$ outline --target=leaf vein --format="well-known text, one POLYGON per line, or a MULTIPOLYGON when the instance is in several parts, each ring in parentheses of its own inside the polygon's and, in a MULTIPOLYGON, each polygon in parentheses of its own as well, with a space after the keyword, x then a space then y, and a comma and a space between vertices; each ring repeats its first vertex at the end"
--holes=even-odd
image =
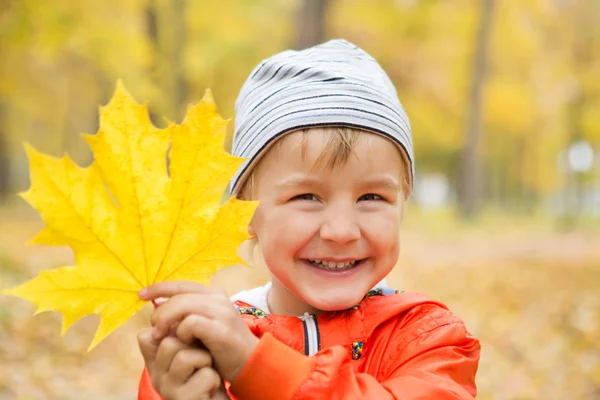
POLYGON ((70 205, 72 210, 74 214, 79 220, 89 231, 96 239, 124 268, 135 281, 142 286, 142 283, 138 280, 136 275, 134 274, 132 270, 128 268, 121 258, 110 248, 108 246, 96 233, 87 223, 83 216, 79 214, 76 208, 72 204, 69 197, 59 186, 52 178, 44 166, 42 170, 48 178, 51 183, 60 194, 66 202, 66 203, 70 205))

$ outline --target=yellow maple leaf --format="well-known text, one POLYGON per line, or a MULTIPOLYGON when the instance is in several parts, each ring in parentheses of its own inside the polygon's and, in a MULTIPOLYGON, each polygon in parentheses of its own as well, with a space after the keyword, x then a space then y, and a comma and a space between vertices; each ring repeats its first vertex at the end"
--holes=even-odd
POLYGON ((169 280, 191 280, 206 284, 211 275, 219 269, 242 262, 235 250, 248 237, 247 227, 257 204, 232 198, 221 206, 220 201, 229 180, 244 160, 225 153, 223 148, 227 122, 218 115, 211 93, 207 91, 199 105, 190 108, 182 124, 159 129, 151 124, 146 106, 137 104, 119 82, 113 97, 107 106, 100 108, 100 127, 97 135, 84 135, 95 155, 93 164, 86 168, 79 167, 67 156, 60 159, 41 154, 26 144, 30 162, 31 188, 21 196, 40 213, 47 226, 34 238, 32 243, 72 247, 75 257, 75 265, 42 272, 38 277, 4 293, 24 298, 38 306, 36 313, 51 310, 60 311, 64 316, 62 334, 81 317, 91 314, 100 314, 101 321, 89 350, 134 315, 145 303, 138 298, 138 291, 151 284, 169 280))

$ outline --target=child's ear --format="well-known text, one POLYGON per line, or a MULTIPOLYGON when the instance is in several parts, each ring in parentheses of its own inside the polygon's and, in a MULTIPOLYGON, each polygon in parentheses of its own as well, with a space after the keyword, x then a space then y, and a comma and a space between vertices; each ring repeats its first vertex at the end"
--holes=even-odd
POLYGON ((252 266, 256 265, 254 258, 254 250, 256 246, 257 242, 256 238, 253 237, 246 240, 241 244, 237 250, 238 255, 247 265, 252 266))
POLYGON ((257 215, 259 211, 260 210, 256 209, 248 225, 248 229, 247 231, 250 236, 255 237, 257 236, 256 227, 255 227, 257 216, 257 215))
POLYGON ((256 232, 254 227, 253 224, 253 220, 252 220, 249 225, 248 228, 248 234, 251 236, 256 236, 256 232))
POLYGON ((402 202, 400 212, 400 223, 402 223, 404 219, 407 208, 407 204, 408 200, 402 194, 402 202))

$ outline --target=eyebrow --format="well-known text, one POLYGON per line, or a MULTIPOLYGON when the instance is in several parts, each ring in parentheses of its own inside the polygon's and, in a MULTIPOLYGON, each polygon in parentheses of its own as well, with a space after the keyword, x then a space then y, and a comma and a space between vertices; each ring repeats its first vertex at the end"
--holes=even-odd
POLYGON ((293 176, 283 180, 275 185, 275 189, 284 189, 292 187, 313 186, 321 186, 322 184, 321 180, 317 178, 308 176, 300 175, 302 176, 293 176))
MULTIPOLYGON (((275 185, 275 189, 283 189, 295 187, 312 186, 322 186, 323 182, 318 178, 307 176, 292 176, 275 185)), ((396 191, 400 191, 400 186, 398 182, 391 177, 379 177, 372 179, 367 179, 360 182, 358 186, 362 188, 381 188, 396 191)))
POLYGON ((361 188, 362 187, 374 188, 372 187, 382 188, 395 191, 400 191, 400 186, 397 180, 396 180, 391 177, 379 177, 379 178, 363 180, 360 184, 361 188))

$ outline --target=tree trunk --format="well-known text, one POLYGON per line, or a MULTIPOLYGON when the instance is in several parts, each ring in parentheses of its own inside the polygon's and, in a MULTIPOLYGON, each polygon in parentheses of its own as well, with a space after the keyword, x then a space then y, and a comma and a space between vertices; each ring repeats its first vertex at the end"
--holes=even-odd
POLYGON ((482 177, 479 149, 479 141, 481 133, 482 119, 481 113, 482 99, 481 93, 485 80, 487 67, 492 18, 494 7, 494 0, 482 0, 481 6, 480 22, 476 36, 476 42, 471 86, 468 105, 465 144, 462 150, 461 166, 458 191, 459 205, 461 216, 466 219, 474 217, 479 207, 482 177))
MULTIPOLYGON (((172 120, 178 120, 185 114, 188 97, 188 83, 186 79, 184 65, 184 54, 187 37, 186 10, 186 0, 171 0, 166 3, 159 4, 156 0, 148 0, 146 8, 146 31, 152 52, 152 61, 148 71, 154 84, 161 92, 166 94, 158 107, 158 111, 172 120)), ((151 119, 158 126, 165 122, 151 109, 151 119)))
POLYGON ((151 43, 154 49, 158 47, 158 22, 156 4, 156 0, 148 0, 145 12, 146 16, 146 32, 151 43))
POLYGON ((329 0, 306 0, 301 3, 302 5, 298 12, 298 16, 296 34, 293 45, 293 48, 298 49, 302 49, 322 43, 325 37, 325 17, 328 5, 329 5, 329 0))
MULTIPOLYGON (((587 71, 595 60, 592 51, 594 47, 592 32, 596 23, 596 17, 600 8, 598 5, 592 2, 586 3, 584 2, 575 12, 573 24, 579 28, 576 32, 575 38, 572 49, 572 57, 577 70, 582 71, 587 71)), ((575 143, 581 141, 585 141, 583 122, 585 105, 591 100, 584 84, 580 81, 579 93, 574 99, 570 107, 570 120, 568 148, 575 143)), ((580 172, 571 171, 569 167, 568 179, 572 181, 572 193, 574 193, 574 198, 567 212, 575 223, 578 221, 585 209, 585 204, 584 200, 586 189, 584 179, 584 174, 580 172)))
POLYGON ((2 120, 2 105, 0 105, 0 201, 4 199, 8 196, 10 183, 10 168, 9 170, 10 162, 9 157, 8 142, 5 131, 5 126, 2 120))
POLYGON ((184 53, 187 34, 185 14, 186 6, 186 0, 171 0, 172 12, 172 22, 171 26, 172 32, 172 46, 171 50, 172 54, 170 68, 172 81, 171 85, 173 92, 171 105, 176 118, 182 117, 185 113, 188 99, 188 85, 185 74, 184 63, 184 53))
MULTIPOLYGON (((5 118, 7 105, 4 101, 0 100, 0 201, 6 198, 9 192, 10 180, 11 177, 10 172, 10 163, 7 134, 6 130, 7 126, 5 118)), ((10 15, 10 8, 12 4, 9 0, 0 0, 0 16, 2 16, 5 11, 9 17, 10 15)), ((0 59, 3 59, 4 52, 5 48, 4 43, 0 39, 0 59)), ((3 73, 2 69, 0 67, 0 73, 3 73)))
MULTIPOLYGON (((146 31, 151 50, 151 61, 147 71, 153 84, 159 86, 160 81, 159 72, 159 64, 161 57, 159 44, 158 23, 158 14, 156 0, 148 0, 145 11, 146 31)), ((164 122, 162 120, 156 112, 156 107, 149 107, 149 116, 154 125, 158 126, 164 122)))

